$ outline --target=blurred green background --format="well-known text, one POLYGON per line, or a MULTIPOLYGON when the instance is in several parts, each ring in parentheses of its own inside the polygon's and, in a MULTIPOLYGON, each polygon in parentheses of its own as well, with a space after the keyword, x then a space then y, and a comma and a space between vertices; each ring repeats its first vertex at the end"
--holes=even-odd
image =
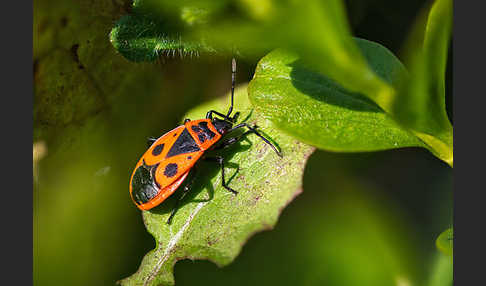
MULTIPOLYGON (((34 111, 34 214, 34 285, 110 285, 136 271, 143 256, 156 245, 152 238, 145 230, 140 213, 128 196, 128 182, 132 169, 146 148, 146 137, 160 135, 179 124, 184 113, 196 105, 226 93, 230 87, 230 57, 218 56, 192 58, 166 57, 155 63, 132 63, 118 54, 109 42, 109 33, 115 22, 130 10, 131 0, 82 0, 78 1, 34 0, 34 111)), ((427 285, 436 254, 435 238, 452 223, 452 169, 423 149, 409 148, 375 153, 345 154, 316 151, 309 160, 304 175, 304 192, 284 210, 275 230, 257 234, 249 240, 233 264, 220 269, 208 261, 181 261, 175 265, 176 285, 427 285)), ((380 43, 398 55, 415 18, 426 1, 405 1, 363 0, 345 2, 353 35, 380 43)), ((238 59, 237 83, 249 81, 259 58, 238 59)), ((446 83, 448 112, 452 122, 451 67, 449 62, 446 83)))

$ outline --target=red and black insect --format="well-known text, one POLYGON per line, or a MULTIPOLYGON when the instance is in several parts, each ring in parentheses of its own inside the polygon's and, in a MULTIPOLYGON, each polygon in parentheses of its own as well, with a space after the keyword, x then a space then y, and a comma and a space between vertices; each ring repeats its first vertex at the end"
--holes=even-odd
MULTIPOLYGON (((196 163, 201 159, 216 162, 221 167, 222 185, 225 189, 235 194, 239 193, 227 185, 225 178, 223 157, 219 156, 207 157, 206 151, 225 148, 239 141, 243 136, 252 133, 258 136, 280 156, 282 156, 275 146, 271 143, 256 130, 257 126, 251 126, 246 123, 241 123, 233 127, 240 113, 236 112, 232 117, 236 66, 234 58, 232 64, 231 104, 226 115, 214 110, 208 111, 205 119, 193 120, 185 119, 184 124, 166 133, 157 139, 149 138, 148 142, 150 146, 136 165, 131 177, 129 188, 131 198, 138 208, 142 210, 148 210, 158 205, 175 192, 190 174, 194 173, 196 163), (225 136, 241 128, 249 129, 239 136, 226 138, 225 136)), ((170 223, 181 201, 189 190, 192 180, 185 186, 167 222, 170 223)))

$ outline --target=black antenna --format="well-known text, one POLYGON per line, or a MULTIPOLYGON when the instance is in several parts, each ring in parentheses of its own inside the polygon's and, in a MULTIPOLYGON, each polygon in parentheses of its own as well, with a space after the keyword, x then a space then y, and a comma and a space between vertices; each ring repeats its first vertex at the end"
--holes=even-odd
POLYGON ((226 116, 228 119, 233 109, 234 95, 235 79, 236 67, 236 62, 235 58, 232 58, 232 77, 231 94, 231 104, 228 112, 226 116))

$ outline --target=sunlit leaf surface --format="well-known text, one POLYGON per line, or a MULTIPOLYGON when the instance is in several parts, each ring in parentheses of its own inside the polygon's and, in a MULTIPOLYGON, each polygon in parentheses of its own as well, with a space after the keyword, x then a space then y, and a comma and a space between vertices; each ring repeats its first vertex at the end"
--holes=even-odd
MULTIPOLYGON (((305 162, 314 149, 276 130, 270 121, 266 120, 250 106, 246 93, 246 85, 236 90, 235 101, 235 109, 241 112, 240 119, 250 124, 257 124, 262 132, 278 145, 283 154, 283 158, 278 157, 275 152, 255 135, 248 135, 242 143, 221 153, 226 159, 226 169, 229 186, 240 193, 235 196, 221 186, 221 176, 218 166, 211 163, 202 162, 198 167, 199 175, 189 197, 183 201, 183 205, 177 212, 171 225, 167 225, 166 222, 174 205, 175 200, 167 200, 160 206, 152 210, 143 212, 144 221, 148 230, 155 238, 156 248, 145 256, 137 273, 121 281, 122 285, 170 285, 174 284, 173 267, 177 261, 184 258, 197 259, 208 259, 221 266, 225 265, 234 260, 249 237, 259 231, 273 228, 283 208, 302 191, 302 178, 305 162)), ((228 108, 229 98, 225 97, 203 105, 189 112, 185 118, 203 118, 209 109, 224 111, 228 108)))
MULTIPOLYGON (((347 152, 380 150, 414 146, 423 147, 424 145, 416 136, 401 127, 374 103, 362 95, 350 92, 330 79, 308 68, 302 63, 297 55, 281 50, 277 50, 265 56, 259 63, 254 77, 249 86, 249 93, 252 103, 268 118, 275 123, 277 127, 307 143, 327 150, 347 152)), ((396 57, 383 47, 375 43, 360 39, 356 39, 358 45, 366 56, 373 70, 385 80, 392 84, 406 72, 403 66, 396 57)))

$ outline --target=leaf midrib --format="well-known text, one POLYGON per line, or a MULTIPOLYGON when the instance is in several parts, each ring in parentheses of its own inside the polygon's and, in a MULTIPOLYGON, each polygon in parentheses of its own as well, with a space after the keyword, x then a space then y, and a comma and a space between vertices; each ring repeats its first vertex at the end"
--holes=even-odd
MULTIPOLYGON (((178 245, 177 244, 184 234, 189 227, 190 223, 194 220, 195 217, 199 212, 209 201, 200 202, 192 211, 182 227, 179 230, 174 237, 170 239, 165 249, 163 254, 157 261, 151 273, 145 281, 143 285, 145 286, 149 283, 156 277, 163 265, 170 257, 174 248, 178 245)), ((160 248, 158 248, 156 252, 160 252, 160 248)))

